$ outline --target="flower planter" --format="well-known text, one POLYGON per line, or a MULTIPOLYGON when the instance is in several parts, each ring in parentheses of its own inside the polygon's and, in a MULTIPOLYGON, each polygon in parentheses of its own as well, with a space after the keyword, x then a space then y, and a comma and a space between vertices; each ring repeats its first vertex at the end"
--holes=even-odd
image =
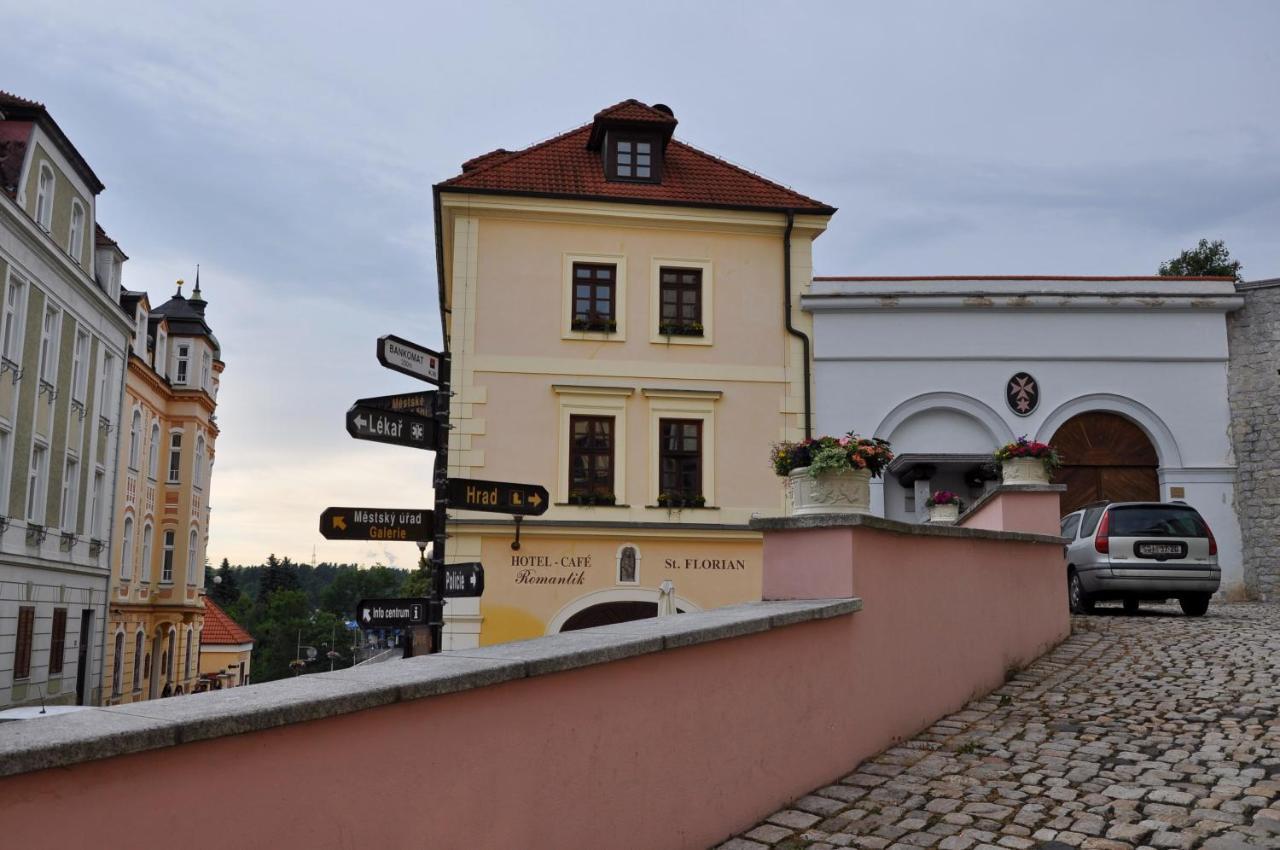
POLYGON ((932 524, 953 524, 959 519, 959 503, 951 503, 935 505, 927 507, 928 513, 928 522, 932 524))
POLYGON ((788 487, 791 498, 791 515, 802 515, 833 513, 870 514, 870 485, 871 475, 869 471, 852 469, 822 473, 816 478, 809 475, 808 466, 791 470, 788 476, 788 487))
POLYGON ((1003 484, 1050 484, 1050 477, 1043 460, 1036 458, 1014 458, 1000 462, 1003 484))

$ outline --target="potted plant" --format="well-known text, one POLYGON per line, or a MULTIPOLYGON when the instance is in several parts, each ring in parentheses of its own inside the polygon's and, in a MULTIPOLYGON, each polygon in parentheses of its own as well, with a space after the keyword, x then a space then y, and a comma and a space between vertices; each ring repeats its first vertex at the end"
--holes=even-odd
POLYGON ((963 502, 957 494, 946 490, 933 491, 926 501, 926 506, 928 510, 928 522, 949 524, 958 521, 960 510, 963 510, 963 502))
POLYGON ((1030 441, 1025 435, 1000 447, 994 454, 994 459, 1000 466, 1003 484, 1047 484, 1056 470, 1062 465, 1062 459, 1056 448, 1046 443, 1030 441))
POLYGON ((657 500, 659 506, 671 509, 688 508, 704 508, 706 503, 705 497, 699 494, 689 494, 674 490, 668 490, 660 493, 657 500))
POLYGON ((700 337, 704 335, 704 329, 702 324, 697 322, 688 322, 664 321, 659 324, 659 334, 669 336, 695 336, 700 337))
POLYGON ((825 513, 870 513, 870 479, 879 476, 894 457, 887 440, 864 438, 850 432, 841 437, 823 436, 798 442, 783 442, 773 446, 772 459, 775 474, 787 477, 793 515, 825 513))
POLYGON ((571 490, 568 495, 568 504, 590 506, 611 506, 616 504, 616 494, 601 491, 581 490, 571 490))
POLYGON ((576 317, 572 320, 571 329, 575 332, 592 332, 615 333, 617 330, 617 324, 616 320, 612 320, 599 318, 586 318, 576 317))

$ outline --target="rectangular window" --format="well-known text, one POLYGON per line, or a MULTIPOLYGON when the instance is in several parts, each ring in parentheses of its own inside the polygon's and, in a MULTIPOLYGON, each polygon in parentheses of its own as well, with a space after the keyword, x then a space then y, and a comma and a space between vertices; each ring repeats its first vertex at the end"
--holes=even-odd
POLYGON ((642 182, 659 182, 658 144, 653 137, 643 137, 610 135, 608 178, 615 180, 642 182))
POLYGON ((2 325, 0 329, 0 353, 6 359, 15 363, 20 359, 21 323, 20 316, 24 283, 11 273, 4 303, 2 325))
POLYGON ((211 365, 211 353, 205 352, 202 356, 201 383, 200 386, 207 391, 210 389, 211 365))
POLYGON ((114 406, 113 380, 114 362, 114 356, 104 353, 100 378, 100 385, 98 394, 100 415, 109 421, 113 420, 114 406))
POLYGON ((168 474, 168 482, 172 483, 176 483, 180 481, 180 473, 181 445, 182 437, 181 433, 175 433, 171 435, 171 445, 168 474))
POLYGON ((659 438, 660 502, 685 504, 702 498, 702 420, 670 419, 660 419, 659 424, 659 438))
POLYGON ((29 473, 27 500, 27 522, 43 525, 45 521, 45 494, 47 463, 47 449, 39 445, 33 445, 29 473))
POLYGON ((82 331, 77 331, 73 356, 73 398, 78 401, 83 402, 86 396, 88 368, 87 358, 89 347, 89 335, 82 331))
POLYGON ((570 415, 569 477, 569 501, 580 503, 602 503, 611 504, 615 501, 613 458, 614 441, 613 434, 615 419, 609 416, 592 416, 570 415))
POLYGON ((60 528, 65 531, 74 532, 77 518, 78 466, 76 459, 66 458, 61 497, 61 517, 60 528))
POLYGON ((29 678, 34 630, 35 607, 31 606, 24 606, 19 609, 13 678, 18 679, 29 678))
POLYGON ((174 530, 166 530, 164 533, 164 541, 161 582, 172 582, 175 541, 176 536, 174 530))
POLYGON ((702 269, 664 268, 660 269, 660 333, 667 334, 701 336, 703 332, 702 317, 702 269))
POLYGON ((40 381, 52 385, 56 374, 57 334, 60 313, 57 309, 51 308, 46 310, 44 318, 39 354, 39 362, 38 373, 40 381))
POLYGON ((87 527, 88 533, 94 538, 101 539, 106 537, 101 528, 105 505, 103 504, 105 474, 101 471, 95 471, 91 499, 89 521, 87 527))
POLYGON ((574 307, 572 329, 578 331, 616 332, 617 328, 616 295, 616 265, 573 263, 573 291, 574 307))
POLYGON ((62 673, 65 650, 65 642, 67 626, 67 608, 55 608, 53 612, 52 627, 48 673, 52 675, 62 673))
POLYGON ((10 439, 10 432, 0 429, 0 504, 8 505, 7 496, 10 484, 9 477, 11 468, 9 451, 10 439))
POLYGON ((175 377, 174 381, 176 384, 183 385, 187 384, 190 351, 190 346, 185 344, 179 344, 176 348, 177 353, 175 377))

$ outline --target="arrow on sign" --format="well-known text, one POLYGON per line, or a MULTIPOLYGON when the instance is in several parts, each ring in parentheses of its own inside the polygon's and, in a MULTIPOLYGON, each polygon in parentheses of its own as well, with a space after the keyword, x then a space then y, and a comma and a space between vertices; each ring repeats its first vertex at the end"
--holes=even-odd
POLYGON ((332 528, 336 530, 346 531, 347 527, 345 517, 341 515, 335 515, 332 519, 332 528))

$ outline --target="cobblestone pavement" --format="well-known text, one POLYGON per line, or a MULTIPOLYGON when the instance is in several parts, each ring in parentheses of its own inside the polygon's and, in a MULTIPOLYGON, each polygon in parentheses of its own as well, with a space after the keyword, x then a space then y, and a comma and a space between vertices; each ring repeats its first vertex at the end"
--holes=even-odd
POLYGON ((1145 606, 1137 616, 1123 616, 1119 609, 1099 608, 1099 615, 1073 618, 1073 637, 989 696, 940 721, 915 738, 884 752, 720 846, 721 850, 854 847, 866 850, 1068 850, 1129 850, 1133 848, 1235 850, 1280 846, 1280 604, 1213 604, 1205 618, 1185 618, 1175 606, 1145 606))

